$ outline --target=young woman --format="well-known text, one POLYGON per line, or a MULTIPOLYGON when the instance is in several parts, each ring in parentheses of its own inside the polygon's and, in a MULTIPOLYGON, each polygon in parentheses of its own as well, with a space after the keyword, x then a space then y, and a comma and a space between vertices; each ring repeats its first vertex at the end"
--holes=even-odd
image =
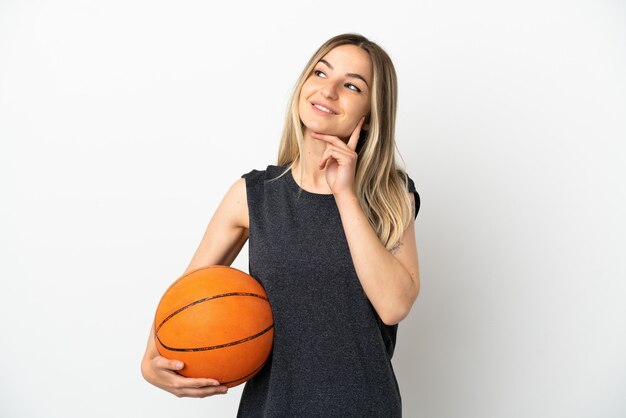
MULTIPOLYGON (((375 43, 358 34, 345 34, 332 37, 315 52, 300 76, 288 107, 277 164, 248 172, 231 186, 209 223, 204 236, 185 273, 208 265, 231 265, 249 237, 249 273, 266 288, 274 316, 274 344, 270 358, 262 370, 244 385, 238 417, 321 417, 401 417, 401 398, 391 361, 395 346, 397 325, 408 314, 418 294, 420 285, 414 223, 421 203, 413 181, 395 162, 395 127, 397 88, 395 69, 388 55, 375 43)), ((188 379, 175 372, 183 366, 176 360, 158 356, 152 331, 142 365, 143 376, 151 383, 180 397, 204 397, 227 392, 215 379, 188 379)))

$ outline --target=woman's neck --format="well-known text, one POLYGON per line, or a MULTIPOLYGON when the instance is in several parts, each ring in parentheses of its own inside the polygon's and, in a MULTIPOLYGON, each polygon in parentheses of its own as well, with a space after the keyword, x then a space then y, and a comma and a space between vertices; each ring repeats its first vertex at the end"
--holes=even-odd
POLYGON ((292 169, 295 179, 302 189, 315 193, 322 193, 326 194, 332 193, 326 181, 325 174, 325 169, 319 169, 319 164, 323 157, 323 154, 326 148, 326 142, 312 138, 305 128, 302 147, 300 151, 300 155, 297 159, 292 169), (300 169, 301 165, 303 170, 303 179, 300 178, 300 169))

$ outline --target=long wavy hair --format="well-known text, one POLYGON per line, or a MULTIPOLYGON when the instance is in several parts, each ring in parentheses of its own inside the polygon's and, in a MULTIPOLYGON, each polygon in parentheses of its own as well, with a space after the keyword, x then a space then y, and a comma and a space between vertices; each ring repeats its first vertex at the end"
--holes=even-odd
MULTIPOLYGON (((397 79, 394 66, 388 54, 379 46, 362 35, 354 33, 347 33, 332 37, 321 46, 312 56, 296 82, 288 105, 278 154, 277 165, 288 167, 275 180, 286 174, 299 158, 306 158, 300 151, 303 140, 303 126, 299 113, 299 97, 303 85, 321 58, 334 48, 341 45, 350 44, 360 47, 368 53, 372 63, 373 76, 371 92, 371 105, 368 131, 363 130, 356 149, 358 155, 355 176, 355 185, 360 206, 366 215, 370 224, 384 246, 390 250, 398 243, 413 217, 406 170, 396 165, 395 156, 395 128, 397 104, 397 79)), ((300 178, 302 178, 304 164, 300 164, 300 178)))

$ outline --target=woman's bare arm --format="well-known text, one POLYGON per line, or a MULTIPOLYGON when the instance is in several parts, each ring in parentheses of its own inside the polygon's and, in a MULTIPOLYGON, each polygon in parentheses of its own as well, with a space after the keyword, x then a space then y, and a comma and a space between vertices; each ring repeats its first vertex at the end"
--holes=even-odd
POLYGON ((224 197, 210 221, 202 239, 185 273, 203 267, 213 265, 231 265, 247 240, 249 235, 249 219, 245 181, 242 177, 233 184, 224 197))
MULTIPOLYGON (((248 238, 249 224, 245 179, 241 178, 234 183, 227 192, 211 219, 200 243, 191 261, 183 275, 193 270, 212 265, 231 265, 248 238)), ((226 386, 220 386, 217 380, 210 378, 187 378, 177 373, 183 366, 182 362, 175 359, 168 359, 159 355, 154 339, 154 329, 152 326, 146 350, 141 365, 141 371, 144 378, 150 383, 179 397, 205 397, 228 392, 226 386)))

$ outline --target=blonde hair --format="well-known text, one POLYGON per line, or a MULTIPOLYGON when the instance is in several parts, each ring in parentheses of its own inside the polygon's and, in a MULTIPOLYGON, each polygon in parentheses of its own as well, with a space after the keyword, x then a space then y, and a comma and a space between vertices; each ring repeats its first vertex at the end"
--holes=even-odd
MULTIPOLYGON (((358 156, 355 175, 355 185, 359 202, 370 224, 384 246, 390 250, 397 244, 413 217, 411 202, 408 191, 408 178, 405 170, 396 166, 395 157, 395 127, 397 103, 397 79, 393 63, 385 51, 375 43, 357 33, 346 33, 334 37, 325 42, 312 56, 297 80, 288 106, 278 154, 277 165, 288 165, 287 169, 276 179, 288 172, 299 158, 305 158, 300 152, 303 139, 302 123, 299 114, 299 96, 303 85, 320 59, 335 47, 346 44, 356 45, 367 52, 372 62, 373 75, 371 93, 371 104, 369 128, 359 140, 357 147, 358 156)), ((304 164, 300 164, 300 177, 302 177, 304 164)))

